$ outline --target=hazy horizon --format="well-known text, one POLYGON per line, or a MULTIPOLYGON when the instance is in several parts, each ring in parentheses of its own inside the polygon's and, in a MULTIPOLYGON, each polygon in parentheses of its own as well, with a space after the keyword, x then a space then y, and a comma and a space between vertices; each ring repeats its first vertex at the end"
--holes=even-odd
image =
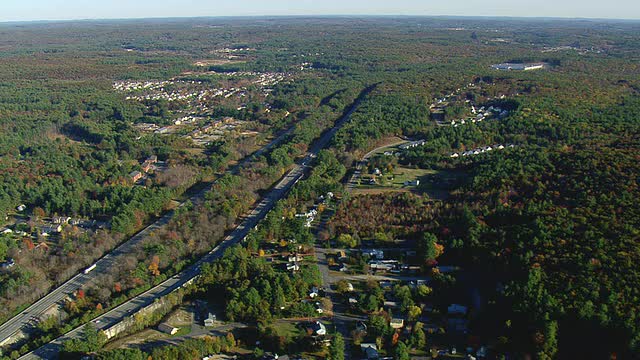
POLYGON ((376 0, 354 0, 350 1, 326 0, 321 3, 311 0, 288 1, 282 0, 265 1, 253 0, 241 0, 221 3, 186 0, 179 2, 167 0, 139 0, 134 2, 123 0, 102 1, 98 3, 90 3, 80 0, 5 0, 0 18, 0 22, 21 22, 46 21, 133 19, 219 17, 336 16, 404 16, 473 17, 549 18, 572 19, 633 20, 640 20, 640 2, 628 0, 613 0, 608 2, 569 0, 561 2, 550 0, 539 0, 524 8, 521 3, 504 0, 487 0, 482 2, 473 0, 452 0, 447 2, 411 0, 398 0, 390 4, 386 1, 376 0))

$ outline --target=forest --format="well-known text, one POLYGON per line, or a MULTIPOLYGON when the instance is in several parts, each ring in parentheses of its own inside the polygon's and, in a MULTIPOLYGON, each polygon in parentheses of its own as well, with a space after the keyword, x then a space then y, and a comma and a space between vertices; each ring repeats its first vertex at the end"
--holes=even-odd
MULTIPOLYGON (((166 226, 150 235, 93 285, 78 292, 61 306, 63 321, 47 319, 36 326, 30 339, 13 350, 12 358, 44 343, 174 275, 217 245, 273 184, 355 103, 359 104, 344 127, 335 134, 329 150, 320 153, 307 177, 293 188, 243 244, 204 269, 199 293, 224 307, 227 319, 255 324, 264 340, 273 335, 272 322, 283 317, 304 317, 315 312, 314 306, 300 301, 320 282, 315 264, 308 258, 297 273, 281 269, 279 255, 310 249, 316 240, 357 249, 364 243, 387 247, 399 239, 420 245, 425 238, 444 247, 437 262, 473 269, 501 289, 475 318, 471 331, 494 349, 497 357, 574 358, 631 358, 640 352, 640 311, 638 299, 639 222, 640 66, 639 24, 614 22, 416 18, 334 18, 149 20, 84 23, 0 24, 0 228, 0 305, 0 321, 10 317, 165 214, 174 214, 166 226), (446 183, 447 198, 430 198, 427 180, 415 190, 353 195, 344 186, 364 154, 394 137, 408 140, 425 140, 423 145, 401 151, 391 159, 374 158, 375 167, 399 166, 434 171, 429 181, 446 183), (329 205, 327 227, 316 235, 296 215, 320 208, 318 198, 332 192, 339 199, 329 205), (548 63, 542 71, 497 71, 489 65, 509 61, 548 63), (118 91, 114 84, 163 83, 163 90, 118 91), (479 122, 459 122, 481 108, 506 110, 479 122), (68 218, 53 236, 45 231, 58 218, 68 218), (258 156, 250 156, 282 134, 282 140, 258 156), (209 188, 200 203, 188 201, 194 193, 209 188), (216 125, 231 117, 235 125, 216 125), (473 151, 501 146, 501 151, 473 151), (228 95, 206 97, 206 91, 228 95), (442 174, 457 174, 454 182, 442 174)), ((362 289, 366 313, 389 353, 426 347, 420 333, 396 341, 374 310, 382 299, 376 285, 362 289)), ((224 338, 209 338, 155 353, 116 352, 97 358, 189 358, 233 346, 224 338)), ((432 301, 433 296, 394 288, 394 297, 432 301)), ((94 352, 103 345, 88 348, 72 343, 68 352, 94 352)), ((432 248, 428 256, 427 269, 436 260, 432 248)), ((294 344, 280 344, 279 349, 296 349, 294 344)))

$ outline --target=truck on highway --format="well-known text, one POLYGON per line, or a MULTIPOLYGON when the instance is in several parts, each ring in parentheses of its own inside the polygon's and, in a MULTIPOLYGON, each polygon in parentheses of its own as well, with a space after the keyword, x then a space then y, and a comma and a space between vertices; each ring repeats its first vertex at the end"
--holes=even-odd
POLYGON ((96 264, 94 264, 84 270, 83 273, 86 274, 87 274, 96 268, 96 264))

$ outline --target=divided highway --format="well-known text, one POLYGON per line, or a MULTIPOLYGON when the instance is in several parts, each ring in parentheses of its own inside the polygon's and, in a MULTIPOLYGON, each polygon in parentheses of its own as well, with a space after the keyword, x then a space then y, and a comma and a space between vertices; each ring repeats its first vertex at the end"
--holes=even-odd
MULTIPOLYGON (((360 102, 376 86, 374 85, 364 90, 348 111, 336 123, 334 127, 322 134, 320 138, 313 144, 303 159, 290 170, 265 196, 250 214, 246 216, 242 223, 236 228, 215 248, 191 266, 160 284, 144 293, 137 296, 93 320, 97 328, 101 330, 107 329, 120 322, 127 317, 158 299, 185 285, 197 277, 200 273, 202 265, 213 261, 222 256, 226 249, 240 242, 266 215, 275 205, 277 201, 283 198, 295 183, 301 179, 320 150, 327 146, 340 127, 346 123, 351 115, 357 108, 360 102)), ((81 334, 83 326, 81 326, 24 356, 19 359, 56 359, 63 343, 66 340, 77 337, 81 334)), ((88 274, 80 274, 61 287, 67 290, 73 289, 75 278, 83 279, 83 276, 89 276, 99 272, 102 267, 98 267, 88 274)))
MULTIPOLYGON (((5 343, 12 336, 21 331, 28 331, 46 311, 78 290, 91 284, 98 278, 100 274, 115 266, 122 256, 132 253, 135 247, 150 234, 167 225, 173 216, 174 212, 170 211, 150 225, 145 228, 100 259, 84 271, 76 275, 12 318, 0 325, 0 344, 5 343)), ((242 160, 237 165, 229 170, 235 172, 251 159, 261 155, 285 139, 292 132, 289 130, 279 136, 258 151, 242 160)), ((209 186, 189 198, 190 202, 197 204, 204 199, 204 195, 209 191, 209 186)), ((183 202, 180 206, 184 206, 187 202, 183 202)))

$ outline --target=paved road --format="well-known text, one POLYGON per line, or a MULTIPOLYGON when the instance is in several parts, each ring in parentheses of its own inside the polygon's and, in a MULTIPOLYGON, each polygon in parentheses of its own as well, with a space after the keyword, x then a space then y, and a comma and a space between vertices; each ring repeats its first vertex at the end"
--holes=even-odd
MULTIPOLYGON (((365 316, 351 315, 347 314, 348 307, 344 304, 344 300, 340 295, 335 292, 333 285, 342 279, 354 281, 365 281, 369 279, 380 280, 403 280, 397 277, 391 278, 379 276, 361 275, 350 275, 342 274, 335 276, 331 272, 328 265, 327 253, 334 253, 343 249, 324 249, 318 240, 315 246, 316 257, 318 261, 318 265, 327 297, 331 298, 333 305, 333 313, 332 320, 336 331, 343 336, 345 344, 344 354, 346 359, 351 359, 351 352, 349 351, 351 340, 351 329, 355 327, 356 322, 368 320, 365 316)), ((374 149, 363 156, 362 160, 357 163, 355 171, 349 179, 346 188, 348 192, 352 192, 354 188, 358 185, 362 170, 368 159, 377 152, 384 148, 398 146, 409 141, 403 140, 392 144, 388 144, 374 149)), ((322 223, 318 227, 318 231, 326 225, 327 219, 323 219, 322 223)))
MULTIPOLYGON (((328 145, 334 135, 342 125, 347 122, 351 115, 357 108, 360 102, 375 86, 372 86, 364 90, 348 111, 336 122, 334 127, 322 134, 318 140, 314 142, 304 158, 297 164, 269 191, 258 205, 248 214, 240 225, 236 228, 217 246, 210 252, 195 263, 186 269, 153 288, 113 309, 93 320, 94 323, 99 330, 105 330, 117 324, 127 317, 158 299, 194 280, 199 274, 203 265, 209 263, 222 256, 226 249, 240 242, 266 215, 275 205, 277 201, 284 197, 294 184, 300 180, 319 151, 328 145)), ((83 325, 26 355, 19 359, 56 359, 62 344, 66 340, 79 337, 82 331, 83 325)))
MULTIPOLYGON (((7 341, 10 337, 20 331, 27 332, 37 323, 42 315, 53 306, 61 302, 79 289, 90 285, 101 275, 118 264, 120 257, 134 252, 135 247, 150 234, 166 226, 175 213, 170 211, 150 225, 145 228, 100 259, 95 263, 96 267, 90 272, 86 274, 82 272, 76 275, 58 287, 17 315, 0 325, 0 345, 7 341)), ((251 155, 245 158, 228 171, 235 173, 249 161, 254 158, 261 155, 285 139, 291 132, 293 128, 285 132, 251 155)), ((199 204, 211 187, 206 187, 188 199, 191 203, 199 204)), ((185 200, 180 207, 187 205, 185 200)))

